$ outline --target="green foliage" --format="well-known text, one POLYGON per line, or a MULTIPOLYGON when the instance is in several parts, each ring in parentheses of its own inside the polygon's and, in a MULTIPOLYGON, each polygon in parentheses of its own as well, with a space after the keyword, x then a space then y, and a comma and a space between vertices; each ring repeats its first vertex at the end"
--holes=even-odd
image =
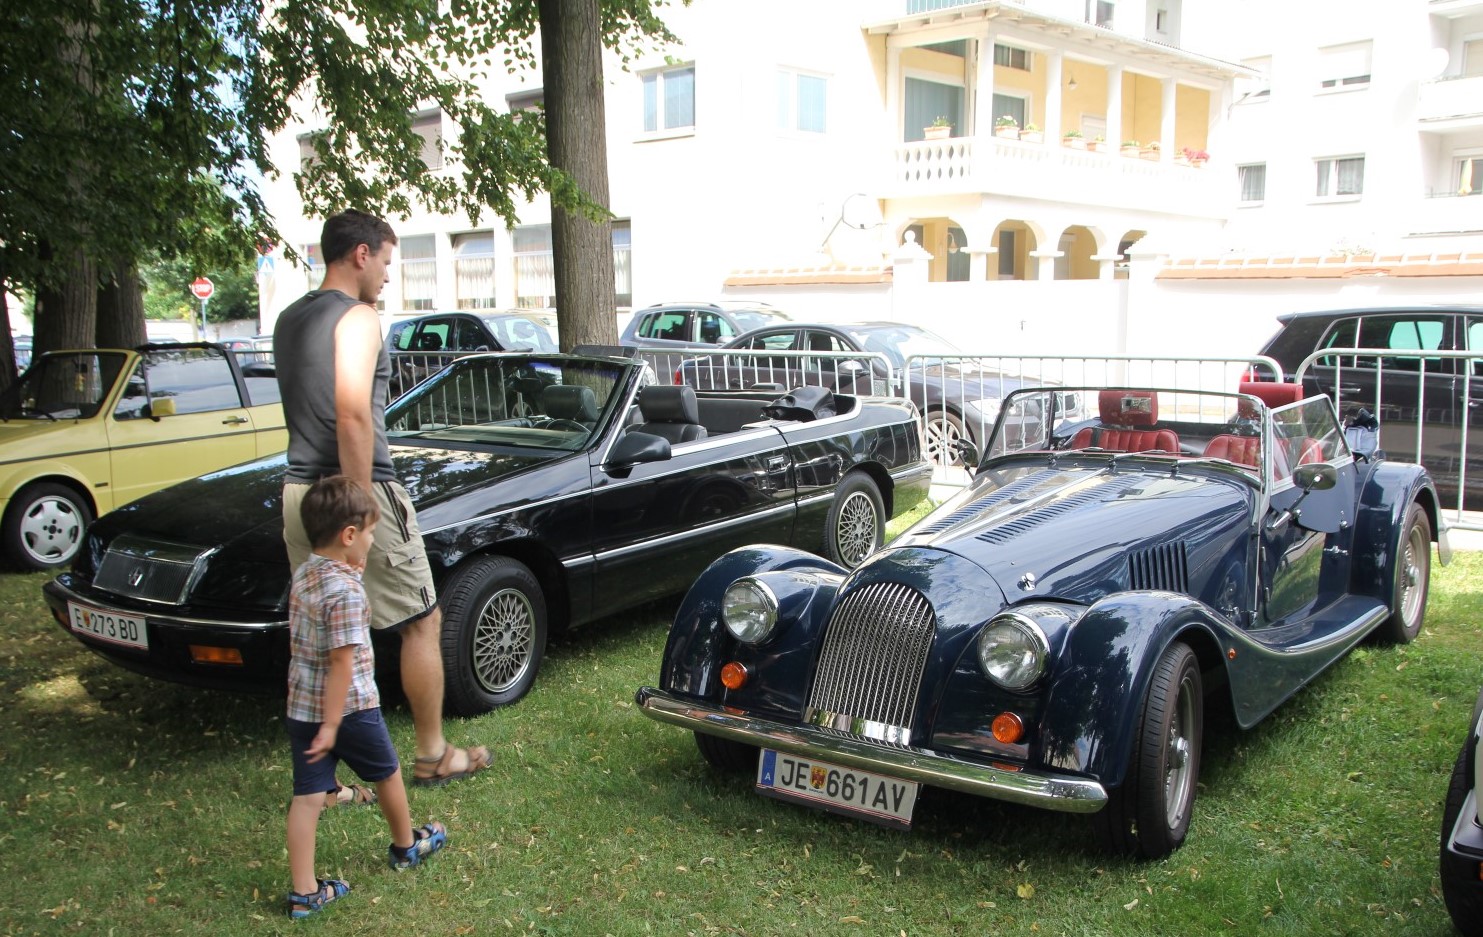
MULTIPOLYGON (((355 0, 348 4, 290 0, 265 6, 256 0, 38 0, 0 5, 0 30, 9 51, 0 67, 0 246, 9 280, 26 288, 53 282, 67 273, 51 263, 75 249, 116 264, 152 256, 189 258, 200 268, 234 263, 251 254, 261 239, 281 241, 258 191, 260 180, 291 172, 309 212, 329 213, 347 205, 402 216, 417 206, 441 213, 495 211, 513 225, 516 202, 549 190, 558 204, 593 215, 602 213, 547 161, 541 117, 498 113, 484 101, 475 83, 481 74, 530 66, 539 19, 536 0, 355 0), (317 156, 304 167, 274 165, 266 141, 289 126, 295 110, 324 120, 310 131, 317 156), (452 132, 441 172, 428 172, 412 117, 428 106, 440 107, 452 132)), ((605 0, 601 8, 603 40, 625 58, 647 41, 672 39, 654 13, 662 0, 605 0)))
MULTIPOLYGON (((899 833, 756 796, 750 779, 709 770, 686 732, 643 718, 633 706, 634 687, 655 682, 674 602, 660 604, 555 641, 532 694, 515 706, 448 727, 454 742, 485 741, 496 753, 489 774, 439 789, 410 789, 413 817, 447 822, 450 846, 425 866, 400 876, 385 869, 386 826, 376 809, 335 808, 320 820, 318 874, 347 878, 356 890, 323 920, 293 925, 282 912, 288 877, 282 834, 290 777, 280 700, 237 697, 153 681, 104 662, 61 631, 39 600, 44 575, 0 575, 0 758, 11 848, 0 851, 0 913, 7 934, 303 934, 615 934, 1032 935, 1265 934, 1431 935, 1451 932, 1435 880, 1440 806, 1478 688, 1483 553, 1462 553, 1450 568, 1435 570, 1427 625, 1416 644, 1400 648, 1363 645, 1252 730, 1210 726, 1189 841, 1165 862, 1134 863, 1097 854, 1087 820, 935 790, 924 791, 911 833, 899 833)), ((391 705, 387 718, 399 750, 410 760, 413 727, 405 706, 391 705)))
POLYGON ((200 302, 190 293, 189 286, 197 276, 206 276, 214 282, 214 293, 207 305, 207 320, 214 322, 257 318, 259 313, 255 266, 251 263, 217 267, 203 270, 184 257, 157 258, 139 268, 144 288, 143 298, 145 317, 152 320, 170 320, 189 319, 199 316, 200 302))

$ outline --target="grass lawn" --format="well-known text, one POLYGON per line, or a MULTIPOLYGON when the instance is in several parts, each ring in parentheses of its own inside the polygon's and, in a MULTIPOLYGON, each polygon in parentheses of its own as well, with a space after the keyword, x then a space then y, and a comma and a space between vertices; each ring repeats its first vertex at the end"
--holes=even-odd
MULTIPOLYGON (((44 575, 0 575, 0 877, 0 934, 114 934, 628 935, 1237 934, 1448 934, 1436 873, 1440 803, 1483 672, 1483 603, 1478 594, 1483 554, 1469 553, 1435 574, 1426 629, 1406 648, 1363 646, 1251 732, 1213 726, 1207 735, 1199 797, 1187 845, 1165 861, 1143 865, 1099 855, 1085 819, 924 790, 912 833, 899 833, 755 796, 747 779, 709 771, 688 734, 641 717, 632 702, 636 686, 654 682, 673 603, 614 620, 554 643, 533 693, 514 707, 449 727, 453 740, 490 743, 497 762, 485 775, 438 790, 412 789, 414 820, 441 819, 450 827, 450 846, 426 866, 400 875, 385 868, 386 829, 374 808, 326 812, 319 836, 319 873, 351 880, 355 892, 319 919, 293 924, 282 913, 288 875, 282 834, 290 775, 278 701, 192 690, 131 675, 90 654, 57 627, 38 598, 44 575)), ((404 707, 387 714, 400 751, 410 752, 413 731, 404 707)))

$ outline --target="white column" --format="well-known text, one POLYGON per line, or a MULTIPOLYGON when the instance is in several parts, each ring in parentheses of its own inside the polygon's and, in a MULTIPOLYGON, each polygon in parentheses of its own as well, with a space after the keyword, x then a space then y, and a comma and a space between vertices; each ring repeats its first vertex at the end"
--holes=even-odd
POLYGON ((993 136, 994 46, 994 32, 989 32, 986 36, 978 40, 978 55, 976 65, 973 126, 964 130, 970 130, 972 135, 984 140, 989 140, 993 136))
POLYGON ((1055 277, 1055 260, 1064 255, 1058 250, 1037 250, 1029 252, 1029 258, 1037 262, 1037 267, 1034 279, 1042 281, 1053 281, 1055 277))
POLYGON ((1124 138, 1122 114, 1123 98, 1123 68, 1119 64, 1108 68, 1108 95, 1106 107, 1106 140, 1109 152, 1116 153, 1124 138))
POLYGON ((1173 78, 1165 78, 1162 83, 1162 90, 1160 142, 1160 161, 1166 163, 1172 161, 1175 135, 1176 101, 1176 84, 1173 78))
POLYGON ((893 147, 904 140, 903 124, 904 120, 903 107, 901 56, 901 49, 888 46, 886 53, 886 102, 885 112, 888 125, 886 133, 887 141, 893 147))
POLYGON ((1063 54, 1057 50, 1047 54, 1048 64, 1046 80, 1046 95, 1044 132, 1047 142, 1054 146, 1059 146, 1061 142, 1062 76, 1063 54))
MULTIPOLYGON (((970 248, 966 251, 970 257, 970 282, 982 282, 988 279, 987 272, 990 263, 997 263, 997 248, 988 247, 986 248, 970 248)), ((993 279, 998 279, 996 275, 993 279)))

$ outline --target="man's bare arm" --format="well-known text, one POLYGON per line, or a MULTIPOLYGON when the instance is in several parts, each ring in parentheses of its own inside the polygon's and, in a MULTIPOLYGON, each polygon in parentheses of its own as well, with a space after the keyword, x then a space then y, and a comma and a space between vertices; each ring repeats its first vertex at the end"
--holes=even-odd
POLYGON ((338 454, 341 472, 370 491, 375 430, 371 404, 375 369, 382 343, 379 319, 373 306, 362 304, 351 308, 341 319, 335 329, 335 398, 338 454))

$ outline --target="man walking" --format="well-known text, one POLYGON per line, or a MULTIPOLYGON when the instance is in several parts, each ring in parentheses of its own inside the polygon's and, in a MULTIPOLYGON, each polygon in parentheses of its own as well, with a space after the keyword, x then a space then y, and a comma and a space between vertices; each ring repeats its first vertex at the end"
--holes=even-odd
POLYGON ((444 681, 440 642, 441 617, 414 509, 393 468, 386 440, 384 415, 391 366, 374 306, 388 277, 396 235, 383 219, 351 209, 328 218, 321 233, 321 253, 327 269, 320 289, 309 292, 280 315, 274 331, 274 356, 289 438, 283 499, 284 537, 291 566, 297 570, 312 550, 301 521, 300 505, 310 486, 320 478, 343 473, 375 496, 382 520, 363 575, 375 627, 401 635, 401 680, 413 715, 416 744, 413 784, 429 785, 469 776, 490 765, 490 754, 483 745, 463 750, 446 743, 442 729, 444 681))

